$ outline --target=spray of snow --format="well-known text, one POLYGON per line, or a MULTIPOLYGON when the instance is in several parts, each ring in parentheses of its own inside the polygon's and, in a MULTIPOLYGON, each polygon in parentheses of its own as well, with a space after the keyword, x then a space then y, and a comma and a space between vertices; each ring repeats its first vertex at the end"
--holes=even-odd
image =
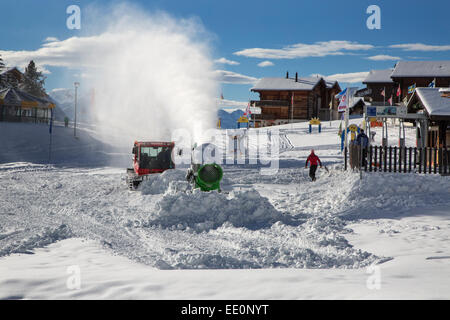
POLYGON ((113 137, 114 142, 129 146, 135 140, 169 140, 174 130, 181 129, 187 130, 193 139, 199 139, 203 130, 214 127, 217 113, 215 99, 218 91, 213 69, 213 61, 210 56, 209 37, 199 22, 194 19, 183 20, 174 18, 165 13, 149 13, 129 3, 121 3, 107 9, 90 7, 86 20, 94 21, 87 26, 90 40, 95 33, 95 51, 84 57, 83 65, 89 68, 83 71, 90 76, 86 79, 95 90, 95 103, 91 110, 93 118, 97 121, 104 136, 113 137), (108 17, 103 19, 99 21, 99 16, 108 17))

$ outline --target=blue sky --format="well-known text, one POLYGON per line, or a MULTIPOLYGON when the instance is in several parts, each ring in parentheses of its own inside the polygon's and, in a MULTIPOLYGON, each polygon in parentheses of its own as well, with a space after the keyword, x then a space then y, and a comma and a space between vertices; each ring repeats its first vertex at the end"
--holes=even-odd
MULTIPOLYGON (((420 1, 416 0, 402 1, 351 0, 347 1, 257 1, 170 0, 146 1, 128 1, 139 5, 146 11, 162 10, 177 18, 196 18, 212 36, 211 45, 218 70, 224 70, 234 77, 223 77, 221 85, 225 99, 243 101, 258 97, 249 92, 253 80, 262 77, 284 76, 287 70, 293 75, 297 71, 301 77, 316 74, 333 77, 340 81, 342 87, 349 85, 361 85, 359 80, 368 70, 390 68, 399 60, 450 60, 450 25, 449 20, 450 2, 446 0, 420 1), (369 30, 365 23, 369 16, 366 12, 368 5, 378 5, 381 10, 381 30, 369 30), (266 66, 257 66, 264 61, 266 66)), ((18 52, 39 50, 47 37, 54 37, 60 40, 82 35, 82 31, 66 29, 66 8, 73 4, 80 6, 83 17, 88 4, 97 3, 104 5, 115 1, 15 0, 2 0, 1 7, 4 13, 0 22, 0 53, 7 62, 8 52, 15 52, 12 61, 20 61, 18 52)), ((46 90, 71 86, 75 77, 66 67, 49 65, 44 66, 47 73, 46 90)))

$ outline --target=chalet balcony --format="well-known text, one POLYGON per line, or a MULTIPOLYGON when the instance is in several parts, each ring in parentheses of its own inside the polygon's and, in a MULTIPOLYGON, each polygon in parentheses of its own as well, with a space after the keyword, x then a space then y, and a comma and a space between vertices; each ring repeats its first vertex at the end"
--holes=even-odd
POLYGON ((250 103, 251 106, 262 107, 266 106, 267 107, 290 107, 291 103, 291 101, 287 100, 251 100, 250 103))

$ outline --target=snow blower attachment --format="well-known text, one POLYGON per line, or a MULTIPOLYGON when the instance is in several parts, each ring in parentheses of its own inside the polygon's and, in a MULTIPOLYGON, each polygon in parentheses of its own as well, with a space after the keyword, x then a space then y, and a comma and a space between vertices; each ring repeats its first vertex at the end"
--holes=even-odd
POLYGON ((175 144, 174 142, 141 142, 135 141, 132 151, 133 155, 133 168, 127 168, 127 184, 130 190, 135 190, 143 180, 145 180, 150 174, 161 173, 169 169, 174 169, 175 165, 172 160, 172 154, 175 144))
POLYGON ((223 175, 223 171, 219 164, 203 164, 205 165, 194 164, 188 171, 186 179, 193 184, 195 188, 200 188, 201 190, 206 192, 214 190, 220 190, 220 183, 222 179, 223 175))

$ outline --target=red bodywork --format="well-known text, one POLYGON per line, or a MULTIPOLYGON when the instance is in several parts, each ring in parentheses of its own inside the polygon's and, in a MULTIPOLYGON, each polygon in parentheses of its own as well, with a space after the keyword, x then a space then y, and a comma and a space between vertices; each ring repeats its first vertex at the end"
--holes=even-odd
MULTIPOLYGON (((169 147, 172 153, 174 148, 175 144, 174 142, 141 142, 135 141, 133 150, 134 156, 133 165, 134 171, 136 175, 140 176, 157 173, 162 173, 170 168, 155 168, 151 169, 145 168, 140 168, 139 160, 141 156, 141 147, 169 147)), ((172 162, 171 168, 175 168, 175 164, 172 162)))

